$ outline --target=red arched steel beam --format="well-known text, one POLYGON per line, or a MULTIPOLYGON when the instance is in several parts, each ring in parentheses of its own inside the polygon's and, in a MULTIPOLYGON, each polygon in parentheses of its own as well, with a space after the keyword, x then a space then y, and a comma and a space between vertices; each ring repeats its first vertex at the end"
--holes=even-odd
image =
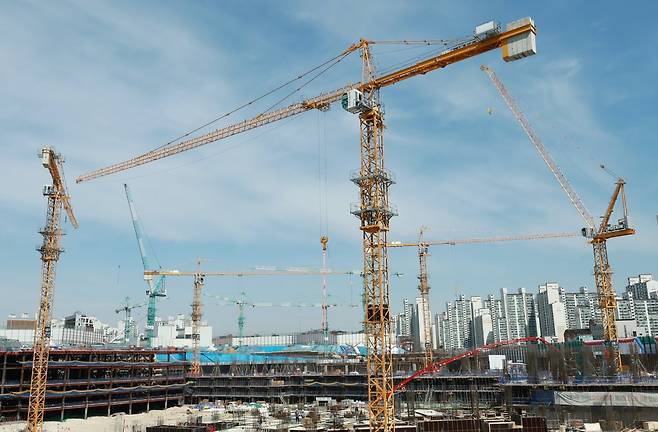
POLYGON ((424 368, 419 370, 402 381, 393 388, 393 393, 397 392, 405 387, 410 382, 421 376, 435 372, 445 366, 463 358, 471 357, 480 353, 503 346, 511 345, 523 342, 539 342, 558 352, 557 348, 553 347, 545 338, 532 336, 531 337, 519 338, 510 340, 491 343, 465 352, 453 357, 436 362, 424 368))

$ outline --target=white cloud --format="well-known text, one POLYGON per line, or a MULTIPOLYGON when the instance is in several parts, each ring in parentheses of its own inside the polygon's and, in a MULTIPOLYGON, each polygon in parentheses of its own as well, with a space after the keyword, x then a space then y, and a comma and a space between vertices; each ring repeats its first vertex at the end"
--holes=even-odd
MULTIPOLYGON (((3 183, 13 185, 0 190, 3 232, 31 243, 35 232, 17 233, 11 229, 11 218, 42 217, 43 203, 39 190, 48 177, 33 153, 42 145, 53 145, 64 154, 73 203, 83 229, 95 230, 87 247, 100 249, 84 257, 72 250, 67 262, 70 285, 57 292, 69 300, 87 284, 97 284, 104 296, 111 297, 110 283, 94 274, 100 268, 111 274, 114 262, 125 258, 111 248, 126 240, 134 248, 122 181, 129 183, 147 231, 173 261, 215 247, 262 252, 277 249, 275 260, 316 260, 299 254, 299 247, 307 241, 316 245, 320 224, 318 186, 318 140, 326 139, 329 151, 328 216, 336 262, 360 264, 359 235, 356 218, 349 214, 349 203, 357 200, 357 188, 347 180, 349 172, 358 167, 358 120, 337 107, 327 114, 312 113, 125 173, 76 186, 74 176, 149 150, 258 94, 262 90, 330 56, 321 52, 299 53, 296 47, 276 44, 293 30, 309 36, 297 43, 341 48, 357 35, 400 37, 403 33, 424 34, 430 31, 403 19, 407 5, 371 13, 370 8, 359 9, 345 18, 344 8, 332 5, 294 8, 290 30, 260 27, 259 22, 249 23, 243 37, 232 33, 236 17, 214 10, 211 22, 219 31, 174 10, 72 2, 58 5, 14 4, 0 18, 0 24, 11 37, 0 40, 0 54, 8 67, 0 69, 0 79, 11 84, 0 89, 0 97, 11 102, 0 106, 0 139, 3 151, 3 183), (317 123, 326 122, 326 136, 317 123)), ((398 85, 382 94, 387 108, 387 165, 397 173, 398 184, 391 188, 392 201, 400 207, 400 216, 392 221, 391 239, 414 240, 420 225, 430 225, 432 238, 455 238, 578 229, 579 219, 474 60, 398 85)), ((567 138, 595 154, 605 153, 619 142, 591 108, 590 94, 583 84, 588 65, 567 53, 547 61, 534 59, 523 65, 501 66, 499 71, 556 157, 592 209, 604 208, 611 182, 589 161, 573 156, 567 138)), ((655 238, 643 236, 638 242, 621 242, 618 250, 630 253, 653 248, 655 238)), ((395 258, 400 270, 415 275, 415 259, 395 258)), ((559 246, 570 256, 580 254, 581 243, 566 241, 559 246)), ((338 71, 317 86, 324 89, 343 82, 338 71)), ((398 292, 413 293, 414 282, 395 282, 398 292)), ((236 261, 252 264, 251 252, 236 253, 236 261)), ((564 271, 589 279, 589 269, 564 271)), ((256 107, 229 119, 233 121, 258 111, 256 107)), ((651 222, 644 212, 636 215, 643 226, 651 222)), ((526 246, 541 256, 543 245, 526 246)), ((173 313, 182 302, 174 301, 167 307, 173 313)), ((33 282, 16 276, 17 285, 33 282)), ((102 302, 87 305, 96 310, 102 302)))

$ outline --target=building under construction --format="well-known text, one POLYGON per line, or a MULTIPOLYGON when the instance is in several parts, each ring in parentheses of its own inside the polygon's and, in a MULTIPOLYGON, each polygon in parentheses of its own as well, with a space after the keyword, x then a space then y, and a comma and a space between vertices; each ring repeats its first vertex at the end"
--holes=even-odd
MULTIPOLYGON (((562 424, 570 419, 581 419, 586 422, 603 419, 629 425, 637 421, 654 420, 658 401, 658 391, 656 343, 654 338, 643 337, 625 341, 619 346, 624 370, 615 376, 608 375, 610 358, 604 344, 577 342, 545 346, 532 343, 510 345, 483 352, 434 352, 435 359, 445 365, 440 369, 403 384, 412 374, 424 369, 424 353, 394 355, 393 374, 396 391, 396 413, 398 417, 410 416, 417 409, 469 412, 477 418, 479 411, 493 410, 510 414, 524 412, 546 417, 555 424, 562 424), (508 359, 499 368, 493 364, 497 356, 508 359)), ((218 400, 263 401, 288 404, 309 403, 320 400, 367 400, 367 373, 363 358, 347 356, 328 356, 320 350, 314 355, 308 349, 303 360, 299 350, 266 354, 262 351, 244 349, 225 356, 205 357, 201 375, 190 380, 188 402, 214 401, 218 400)))
MULTIPOLYGON (((294 347, 275 350, 270 347, 237 347, 227 352, 201 352, 202 366, 200 376, 189 375, 191 353, 185 351, 170 349, 52 349, 49 360, 45 418, 51 420, 111 415, 118 413, 133 414, 190 403, 239 401, 248 402, 262 401, 292 406, 325 401, 367 401, 367 372, 364 356, 358 353, 318 346, 294 347)), ((444 365, 440 370, 420 375, 412 381, 405 382, 413 374, 423 370, 425 357, 423 352, 394 355, 393 374, 396 391, 396 417, 410 419, 419 410, 437 410, 451 415, 458 412, 476 419, 488 412, 512 414, 522 412, 547 418, 551 424, 563 423, 570 419, 581 419, 586 422, 604 419, 629 425, 636 421, 654 420, 658 401, 657 359, 655 338, 638 338, 621 345, 623 372, 613 377, 606 374, 606 347, 579 342, 548 346, 529 343, 511 345, 477 353, 434 351, 434 358, 444 365), (497 355, 507 358, 501 369, 494 365, 497 355)), ((5 420, 26 419, 32 362, 32 350, 9 349, 0 353, 0 414, 5 420)))
MULTIPOLYGON (((173 359, 172 355, 179 351, 172 350, 120 349, 52 349, 50 353, 44 417, 51 420, 63 420, 69 418, 85 418, 90 416, 109 415, 119 412, 130 414, 179 405, 184 402, 187 362, 173 359)), ((5 419, 25 419, 27 414, 33 354, 32 350, 0 351, 0 416, 5 419)))

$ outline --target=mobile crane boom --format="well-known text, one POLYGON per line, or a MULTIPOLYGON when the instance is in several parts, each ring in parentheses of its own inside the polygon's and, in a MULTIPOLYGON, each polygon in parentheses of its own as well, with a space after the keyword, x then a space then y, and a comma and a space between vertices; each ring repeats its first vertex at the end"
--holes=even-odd
MULTIPOLYGON (((157 297, 166 297, 165 276, 161 276, 155 280, 151 279, 146 280, 148 287, 146 293, 148 298, 147 321, 145 332, 148 347, 152 347, 155 329, 155 323, 157 312, 157 297)), ((134 202, 128 185, 124 183, 124 187, 133 226, 144 270, 148 270, 154 268, 146 250, 145 238, 134 202)))

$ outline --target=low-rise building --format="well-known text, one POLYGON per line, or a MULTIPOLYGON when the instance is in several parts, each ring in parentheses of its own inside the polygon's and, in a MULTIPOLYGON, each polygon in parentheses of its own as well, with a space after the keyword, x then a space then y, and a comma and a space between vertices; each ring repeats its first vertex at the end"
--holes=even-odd
MULTIPOLYGON (((181 313, 175 317, 170 317, 166 320, 156 320, 152 345, 156 347, 192 348, 193 344, 193 333, 191 320, 181 313)), ((212 347, 212 327, 203 321, 199 328, 199 339, 201 347, 212 347)))

